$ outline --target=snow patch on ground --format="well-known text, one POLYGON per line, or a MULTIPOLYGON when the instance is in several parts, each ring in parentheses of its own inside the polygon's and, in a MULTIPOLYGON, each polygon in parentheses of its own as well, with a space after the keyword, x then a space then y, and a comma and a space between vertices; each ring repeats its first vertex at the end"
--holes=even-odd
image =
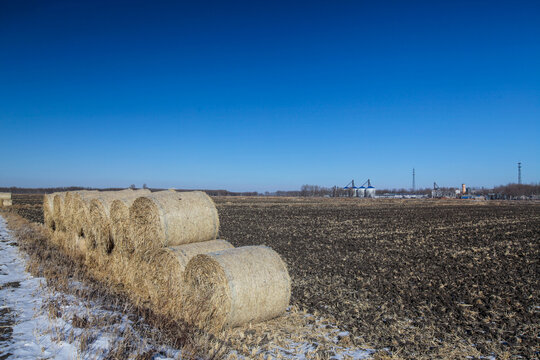
MULTIPOLYGON (((119 312, 105 310, 97 304, 90 304, 69 294, 54 293, 46 287, 45 279, 31 276, 25 269, 25 257, 19 252, 15 239, 7 229, 5 220, 0 216, 0 358, 25 359, 50 358, 59 359, 103 359, 122 339, 118 337, 126 328, 130 328, 133 337, 137 338, 136 332, 131 326, 132 322, 119 312), (78 328, 73 326, 72 319, 76 316, 83 318, 115 319, 111 322, 101 327, 78 328), (44 307, 48 302, 62 304, 58 310, 61 315, 52 317, 44 307), (81 351, 81 341, 86 341, 89 345, 81 351)), ((163 347, 160 354, 154 359, 180 359, 180 350, 163 347)), ((145 350, 143 345, 140 350, 145 350)))
MULTIPOLYGON (((181 359, 181 351, 170 347, 152 344, 137 333, 133 326, 133 321, 120 311, 115 311, 104 308, 101 304, 79 298, 74 295, 56 292, 47 287, 45 279, 31 276, 25 269, 27 257, 19 251, 15 238, 7 228, 5 220, 0 216, 0 359, 8 358, 15 359, 103 359, 123 343, 124 336, 128 336, 137 353, 142 353, 149 350, 156 354, 152 359, 181 359), (82 324, 76 324, 78 318, 82 324)), ((260 352, 256 355, 292 359, 307 359, 306 355, 319 347, 317 343, 290 340, 285 347, 277 347, 271 352, 260 352)), ((339 335, 347 337, 348 333, 335 328, 331 339, 336 345, 332 359, 367 359, 375 350, 352 350, 337 345, 339 335)), ((232 350, 229 354, 239 359, 249 359, 232 350)), ((70 285, 83 288, 84 284, 73 281, 70 285)))
POLYGON ((6 228, 4 219, 0 217, 0 306, 2 310, 0 314, 1 330, 0 357, 10 357, 20 359, 52 358, 61 359, 72 359, 76 357, 76 348, 71 344, 54 341, 50 335, 46 334, 49 324, 47 316, 41 312, 44 279, 31 277, 25 270, 25 264, 11 235, 6 228))

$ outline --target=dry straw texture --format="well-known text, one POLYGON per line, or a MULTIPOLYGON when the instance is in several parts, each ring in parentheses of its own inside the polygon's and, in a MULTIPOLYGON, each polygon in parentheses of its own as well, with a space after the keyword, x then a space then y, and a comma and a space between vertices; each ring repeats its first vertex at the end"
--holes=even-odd
POLYGON ((100 196, 100 192, 96 191, 94 192, 82 192, 72 193, 72 194, 69 206, 71 210, 71 221, 69 231, 72 234, 80 241, 84 240, 87 258, 95 252, 96 242, 92 232, 92 225, 89 216, 90 206, 91 200, 100 196))
POLYGON ((45 194, 43 200, 43 207, 44 223, 47 229, 53 230, 54 231, 55 229, 53 212, 53 205, 54 197, 57 193, 53 193, 51 194, 45 194))
POLYGON ((150 190, 143 189, 134 191, 130 189, 125 189, 127 190, 115 191, 100 192, 98 196, 94 198, 90 201, 89 216, 91 236, 95 239, 97 249, 100 254, 105 255, 110 253, 114 247, 114 243, 111 234, 111 219, 110 210, 112 203, 116 200, 120 200, 132 198, 134 199, 138 196, 142 196, 146 194, 150 194, 150 190))
MULTIPOLYGON (((126 256, 131 255, 134 251, 134 245, 132 240, 129 213, 129 209, 138 196, 137 196, 114 200, 111 204, 110 208, 111 230, 111 236, 114 243, 114 252, 122 254, 126 256)), ((154 195, 162 193, 160 192, 156 192, 151 194, 154 195)), ((165 192, 170 190, 166 190, 165 192)))
POLYGON ((218 239, 197 243, 175 246, 147 252, 142 257, 146 265, 142 265, 149 267, 145 274, 141 274, 138 277, 139 286, 143 288, 148 292, 150 301, 153 307, 165 313, 177 314, 179 318, 182 305, 181 298, 184 270, 189 262, 194 256, 234 248, 228 241, 218 239))
POLYGON ((129 229, 130 231, 129 220, 129 208, 136 198, 129 198, 131 199, 114 200, 111 204, 110 209, 111 231, 111 236, 114 243, 114 251, 126 255, 133 253, 134 249, 133 244, 130 240, 129 229))
POLYGON ((12 200, 10 199, 4 199, 0 200, 2 201, 2 206, 4 207, 8 206, 12 206, 12 200))
POLYGON ((190 192, 176 192, 168 191, 150 195, 136 199, 130 208, 130 222, 132 238, 137 251, 145 251, 165 247, 212 240, 217 238, 219 227, 219 220, 216 206, 212 200, 206 193, 198 191, 190 192))
POLYGON ((63 222, 64 210, 63 212, 64 206, 64 200, 66 193, 62 192, 55 194, 55 195, 53 199, 53 217, 55 224, 55 229, 59 231, 65 231, 65 228, 63 222))
POLYGON ((286 266, 277 253, 268 247, 262 246, 249 246, 195 256, 189 261, 184 274, 184 291, 183 300, 186 320, 210 331, 217 331, 225 327, 232 327, 252 322, 264 321, 280 315, 284 312, 289 304, 291 289, 291 282, 286 266))
POLYGON ((85 199, 90 197, 95 196, 99 193, 98 191, 83 190, 79 191, 71 191, 66 193, 64 200, 63 214, 64 214, 64 227, 66 231, 79 235, 81 234, 78 228, 79 225, 77 216, 79 215, 81 203, 82 199, 85 199))

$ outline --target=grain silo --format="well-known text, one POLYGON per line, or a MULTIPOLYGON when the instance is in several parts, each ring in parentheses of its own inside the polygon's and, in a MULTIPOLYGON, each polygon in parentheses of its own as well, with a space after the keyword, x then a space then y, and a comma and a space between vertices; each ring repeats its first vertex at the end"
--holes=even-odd
POLYGON ((368 186, 365 191, 366 195, 366 197, 371 198, 375 198, 375 187, 372 186, 369 179, 368 180, 368 186))
POLYGON ((361 186, 357 189, 358 197, 362 198, 366 196, 366 190, 365 186, 361 185, 363 186, 361 186))

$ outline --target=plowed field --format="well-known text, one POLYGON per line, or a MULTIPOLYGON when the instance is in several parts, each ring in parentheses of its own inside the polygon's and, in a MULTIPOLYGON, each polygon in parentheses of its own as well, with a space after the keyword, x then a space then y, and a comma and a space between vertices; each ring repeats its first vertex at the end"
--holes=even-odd
POLYGON ((334 316, 342 327, 354 333, 376 348, 387 348, 403 357, 450 356, 458 347, 474 356, 511 354, 532 358, 540 357, 540 203, 513 202, 425 201, 363 201, 348 199, 317 199, 217 198, 222 237, 229 240, 236 246, 258 244, 270 245, 284 257, 293 278, 293 302, 328 316, 334 316))
MULTIPOLYGON (((293 303, 336 320, 339 325, 379 350, 385 348, 400 357, 411 358, 460 357, 465 353, 475 357, 494 355, 519 355, 525 358, 540 358, 540 202, 502 202, 386 200, 368 201, 346 199, 255 198, 217 197, 216 201, 221 221, 220 236, 237 246, 266 244, 280 253, 288 265, 293 282, 293 303)), ((42 221, 39 197, 15 196, 12 210, 37 222, 42 221)))

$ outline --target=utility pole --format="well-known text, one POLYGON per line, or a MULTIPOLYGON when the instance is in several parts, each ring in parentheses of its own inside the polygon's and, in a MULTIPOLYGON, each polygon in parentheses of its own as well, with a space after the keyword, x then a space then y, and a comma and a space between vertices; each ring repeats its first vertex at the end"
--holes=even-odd
POLYGON ((522 184, 521 169, 521 162, 518 162, 518 184, 522 184))
POLYGON ((413 192, 415 192, 415 170, 413 167, 413 173, 412 188, 413 192))

